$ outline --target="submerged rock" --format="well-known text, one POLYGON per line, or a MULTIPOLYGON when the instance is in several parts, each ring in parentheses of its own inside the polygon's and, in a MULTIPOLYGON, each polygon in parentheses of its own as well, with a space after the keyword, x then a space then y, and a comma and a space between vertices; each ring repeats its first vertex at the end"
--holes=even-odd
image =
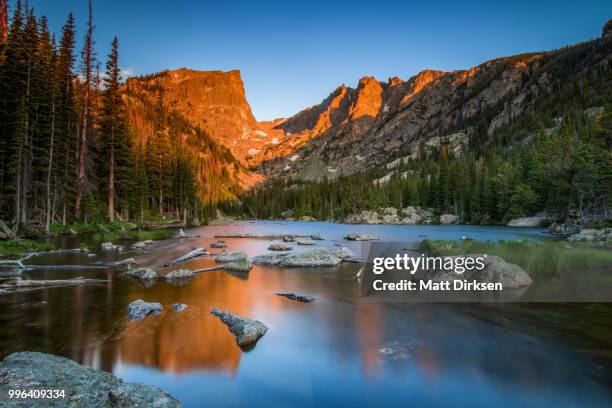
POLYGON ((212 248, 225 248, 229 245, 223 241, 217 241, 210 244, 211 249, 212 248))
POLYGON ((363 241, 378 240, 378 237, 374 235, 370 234, 369 234, 349 233, 345 238, 346 240, 357 241, 363 241))
POLYGON ((196 276, 195 275, 195 274, 188 269, 177 269, 179 270, 172 271, 163 276, 168 281, 176 281, 190 279, 196 276))
POLYGON ((295 242, 299 245, 313 245, 316 243, 310 238, 297 238, 295 242))
POLYGON ((210 313, 219 318, 223 323, 227 325, 230 331, 235 335, 237 344, 241 347, 245 347, 252 346, 267 332, 268 328, 262 322, 238 316, 229 312, 215 308, 213 308, 210 313))
POLYGON ((272 254, 266 254, 255 257, 251 260, 254 264, 271 265, 282 267, 312 267, 335 266, 339 265, 342 260, 329 250, 325 248, 313 248, 304 251, 288 253, 272 254))
POLYGON ((215 262, 220 263, 225 263, 238 261, 247 260, 248 258, 246 253, 242 251, 233 251, 229 252, 225 252, 220 254, 215 257, 215 262))
POLYGON ((138 268, 136 269, 132 269, 125 272, 124 271, 124 275, 132 278, 144 281, 149 281, 155 280, 159 277, 156 272, 149 268, 138 268))
POLYGON ((138 407, 179 408, 183 405, 165 392, 155 387, 137 383, 125 383, 120 379, 109 373, 78 364, 66 358, 37 352, 19 352, 8 355, 0 364, 0 406, 5 407, 21 407, 26 406, 35 408, 52 406, 63 407, 138 407), (65 398, 56 400, 42 399, 8 399, 8 393, 9 389, 29 390, 42 389, 65 390, 65 398))
POLYGON ((184 310, 188 307, 186 304, 179 303, 175 303, 171 305, 175 310, 177 312, 181 312, 184 310))
POLYGON ((155 302, 146 302, 140 299, 137 300, 132 302, 128 306, 128 316, 130 320, 140 320, 150 315, 156 315, 160 314, 163 310, 162 304, 155 302))
POLYGON ((343 259, 355 256, 354 254, 349 248, 345 247, 342 247, 337 250, 336 250, 335 254, 338 258, 343 259))
POLYGON ((387 344, 383 347, 378 350, 384 360, 398 360, 407 359, 411 357, 417 346, 412 342, 406 342, 394 341, 387 344))
POLYGON ((293 249, 292 247, 287 245, 281 244, 271 244, 268 248, 268 250, 273 251, 288 251, 293 249))
POLYGON ((300 302, 307 303, 313 302, 313 301, 317 299, 314 297, 303 295, 296 294, 292 293, 276 293, 277 296, 280 296, 288 298, 288 299, 300 302))

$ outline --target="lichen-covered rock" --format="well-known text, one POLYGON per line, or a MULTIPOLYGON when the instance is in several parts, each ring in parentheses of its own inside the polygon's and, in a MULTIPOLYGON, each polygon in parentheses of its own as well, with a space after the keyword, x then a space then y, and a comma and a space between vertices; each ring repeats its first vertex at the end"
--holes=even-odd
POLYGON ((288 251, 294 249, 290 246, 281 244, 271 244, 268 248, 268 250, 273 251, 288 251))
POLYGON ((125 272, 124 275, 132 278, 144 281, 155 280, 159 277, 156 272, 149 268, 138 268, 136 269, 132 269, 125 272))
POLYGON ((226 263, 247 260, 248 258, 246 253, 242 251, 233 251, 229 252, 224 252, 220 254, 218 254, 215 258, 215 262, 220 263, 226 263))
POLYGON ((321 267, 336 266, 341 263, 341 259, 336 256, 333 252, 325 248, 314 248, 303 251, 289 253, 271 254, 266 254, 254 257, 251 261, 255 264, 279 266, 280 267, 321 267))
POLYGON ((230 331, 235 335, 238 346, 243 347, 247 347, 252 346, 267 332, 268 328, 262 322, 245 318, 217 308, 213 308, 210 313, 219 318, 223 323, 227 325, 230 331))
POLYGON ((363 241, 378 240, 378 237, 374 235, 370 234, 366 234, 350 233, 345 238, 345 239, 353 241, 363 241))
POLYGON ((347 258, 355 256, 354 255, 354 254, 349 248, 345 247, 342 247, 337 250, 336 250, 335 254, 338 258, 343 259, 347 258))
POLYGON ((163 276, 168 281, 174 281, 190 279, 196 276, 195 275, 195 274, 188 269, 177 269, 179 270, 172 271, 163 276))
POLYGON ((230 272, 248 273, 252 268, 252 266, 247 259, 240 259, 242 260, 232 261, 224 264, 223 267, 224 270, 230 272))
POLYGON ((125 383, 120 379, 109 373, 78 364, 66 358, 37 352, 19 352, 8 355, 0 364, 0 406, 8 408, 15 407, 29 407, 33 408, 56 407, 136 407, 179 408, 182 404, 165 392, 155 387, 137 383, 125 383), (9 389, 30 390, 40 390, 44 389, 65 390, 65 398, 51 400, 47 399, 8 399, 8 393, 9 389))
POLYGON ((130 320, 140 320, 150 315, 156 315, 160 314, 163 310, 162 304, 155 302, 146 302, 140 299, 137 300, 132 302, 128 306, 128 316, 130 320))

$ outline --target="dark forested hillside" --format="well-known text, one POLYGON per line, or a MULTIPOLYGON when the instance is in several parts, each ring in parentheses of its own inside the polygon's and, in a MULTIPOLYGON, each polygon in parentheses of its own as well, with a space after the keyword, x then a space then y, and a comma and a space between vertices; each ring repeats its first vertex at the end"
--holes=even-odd
MULTIPOLYGON (((582 225, 592 222, 603 222, 610 217, 610 194, 612 187, 612 34, 608 23, 601 38, 551 52, 510 57, 483 64, 472 76, 481 80, 468 81, 450 93, 444 90, 450 83, 442 73, 427 76, 427 81, 412 79, 407 87, 411 100, 388 115, 383 108, 384 97, 391 103, 395 100, 384 88, 400 82, 389 83, 381 88, 383 100, 375 104, 366 129, 358 127, 361 136, 355 138, 355 123, 351 124, 351 118, 333 121, 318 137, 308 136, 308 142, 289 156, 261 165, 264 172, 275 176, 266 186, 254 190, 246 197, 238 211, 265 218, 278 218, 284 212, 293 216, 312 216, 322 219, 340 219, 357 212, 388 207, 427 206, 441 213, 457 214, 461 221, 473 223, 498 223, 544 211, 553 219, 582 225), (499 83, 512 78, 513 88, 499 91, 499 83), (444 116, 438 117, 425 113, 433 110, 444 116), (435 108, 422 103, 437 100, 435 108), (449 100, 436 97, 448 93, 449 100), (496 90, 501 93, 499 98, 492 96, 496 90), (517 65, 522 72, 515 76, 517 65), (448 111, 439 111, 446 104, 448 111)), ((296 126, 308 127, 317 120, 311 116, 326 109, 315 107, 287 120, 281 125, 299 132, 296 126)), ((323 103, 335 107, 328 116, 341 115, 342 102, 335 103, 330 99, 323 103)), ((353 92, 359 94, 370 83, 370 79, 353 92)))
POLYGON ((203 205, 234 199, 242 189, 243 168, 226 149, 213 142, 206 132, 192 124, 164 102, 163 89, 155 84, 156 76, 124 85, 120 73, 120 41, 115 38, 105 64, 100 64, 95 48, 95 27, 91 5, 81 50, 74 50, 78 35, 73 14, 69 15, 61 32, 57 36, 49 31, 46 18, 36 16, 34 10, 17 1, 10 13, 10 25, 1 32, 0 42, 0 218, 8 222, 15 231, 60 231, 70 223, 113 221, 117 219, 141 221, 150 218, 169 216, 191 222, 201 220, 203 205), (149 85, 140 87, 146 81, 149 85))

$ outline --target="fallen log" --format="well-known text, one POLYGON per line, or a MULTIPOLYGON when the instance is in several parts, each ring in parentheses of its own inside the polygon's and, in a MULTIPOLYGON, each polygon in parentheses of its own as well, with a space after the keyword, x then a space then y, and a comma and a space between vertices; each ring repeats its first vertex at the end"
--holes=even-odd
POLYGON ((203 248, 196 248, 190 252, 176 259, 165 265, 166 267, 175 265, 193 258, 201 256, 206 254, 206 250, 203 248))
POLYGON ((109 281, 98 279, 86 279, 82 277, 78 277, 78 278, 62 280, 30 280, 17 278, 12 280, 5 281, 4 283, 0 284, 0 288, 18 289, 23 288, 51 287, 96 284, 105 284, 109 281))

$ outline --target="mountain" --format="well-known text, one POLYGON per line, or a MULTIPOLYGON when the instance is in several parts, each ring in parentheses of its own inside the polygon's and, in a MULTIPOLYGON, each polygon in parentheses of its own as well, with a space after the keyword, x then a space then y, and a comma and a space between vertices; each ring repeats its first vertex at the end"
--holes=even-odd
POLYGON ((255 121, 245 98, 239 71, 224 73, 216 71, 202 72, 181 69, 128 79, 122 89, 129 123, 136 150, 143 150, 145 156, 156 157, 158 152, 163 155, 164 165, 168 166, 179 156, 189 163, 194 177, 198 196, 203 204, 213 204, 220 201, 233 200, 245 189, 262 179, 259 175, 250 172, 240 159, 242 150, 239 143, 243 130, 255 127, 255 121), (239 146, 233 150, 227 146, 234 146, 239 146))
POLYGON ((553 51, 524 54, 491 60, 470 69, 450 72, 426 70, 405 81, 399 78, 391 78, 384 83, 371 77, 362 77, 356 89, 343 85, 334 90, 324 101, 278 123, 272 130, 283 132, 282 142, 264 147, 259 155, 257 170, 269 178, 287 178, 309 180, 333 179, 341 175, 352 174, 387 162, 399 154, 417 154, 420 146, 451 135, 462 144, 487 143, 496 132, 531 112, 543 98, 586 80, 609 62, 612 54, 611 24, 607 23, 601 38, 553 51))

